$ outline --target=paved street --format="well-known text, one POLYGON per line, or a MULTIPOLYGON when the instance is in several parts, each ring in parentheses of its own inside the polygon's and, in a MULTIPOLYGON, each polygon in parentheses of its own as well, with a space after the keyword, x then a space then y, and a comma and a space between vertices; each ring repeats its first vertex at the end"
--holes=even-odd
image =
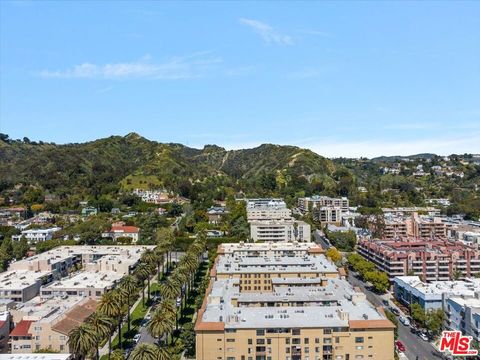
POLYGON ((315 230, 313 234, 314 236, 314 241, 322 247, 323 249, 328 250, 331 246, 331 245, 329 241, 320 230, 315 230))
MULTIPOLYGON (((405 354, 409 360, 427 360, 442 359, 441 354, 437 352, 429 342, 424 341, 414 334, 410 333, 410 328, 405 326, 399 322, 399 327, 398 331, 399 335, 399 340, 404 344, 406 349, 405 354)), ((365 284, 354 276, 352 271, 349 272, 348 280, 352 285, 360 287, 370 302, 376 306, 384 306, 382 300, 388 296, 380 296, 366 289, 365 284)), ((391 301, 389 305, 393 305, 391 301)))

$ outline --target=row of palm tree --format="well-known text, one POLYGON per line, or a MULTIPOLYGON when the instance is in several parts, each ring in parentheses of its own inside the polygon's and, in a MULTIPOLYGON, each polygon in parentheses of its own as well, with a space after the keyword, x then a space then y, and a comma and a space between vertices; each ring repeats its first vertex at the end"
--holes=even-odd
MULTIPOLYGON (((121 330, 124 316, 127 315, 127 331, 131 331, 131 318, 130 309, 141 287, 143 304, 145 304, 145 281, 147 281, 147 288, 148 300, 150 300, 150 285, 151 277, 155 274, 155 270, 164 272, 168 270, 171 260, 166 268, 163 265, 165 257, 169 258, 171 250, 173 246, 173 236, 166 239, 162 239, 154 250, 146 250, 133 274, 128 275, 122 279, 121 283, 115 288, 104 293, 97 306, 97 310, 84 322, 70 332, 68 341, 71 352, 81 359, 89 357, 99 358, 99 348, 104 339, 108 338, 110 359, 112 352, 112 337, 116 327, 118 334, 118 346, 122 350, 122 337, 121 330)), ((115 358, 118 358, 119 354, 117 351, 115 358)))
POLYGON ((168 337, 173 338, 174 329, 178 330, 178 325, 179 317, 184 309, 190 292, 193 286, 196 274, 200 264, 200 260, 206 245, 206 236, 201 232, 189 247, 186 253, 180 260, 175 268, 161 286, 160 290, 162 297, 162 301, 153 314, 147 326, 148 330, 153 337, 158 339, 158 345, 162 344, 162 339, 165 338, 168 345, 168 337), (177 308, 177 301, 180 297, 180 309, 177 308))

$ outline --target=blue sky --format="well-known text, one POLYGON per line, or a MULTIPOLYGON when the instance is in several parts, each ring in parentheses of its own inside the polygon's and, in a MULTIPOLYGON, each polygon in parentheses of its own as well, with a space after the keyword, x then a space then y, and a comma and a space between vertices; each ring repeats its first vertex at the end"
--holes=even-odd
POLYGON ((229 148, 245 148, 268 142, 306 147, 326 156, 368 156, 435 152, 440 154, 480 152, 480 2, 260 2, 136 2, 92 1, 77 2, 1 1, 0 9, 0 131, 13 137, 62 143, 86 141, 111 135, 124 135, 133 131, 153 140, 182 143, 196 147, 214 143, 229 148))

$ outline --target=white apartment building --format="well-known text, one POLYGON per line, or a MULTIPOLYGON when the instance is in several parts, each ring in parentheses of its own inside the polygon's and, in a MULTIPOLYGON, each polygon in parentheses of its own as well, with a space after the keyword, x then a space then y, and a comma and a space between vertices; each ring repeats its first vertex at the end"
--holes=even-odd
POLYGON ((287 208, 286 203, 281 199, 249 199, 246 204, 247 218, 248 222, 255 220, 276 220, 287 219, 291 218, 291 210, 287 208))
POLYGON ((472 336, 475 341, 480 341, 480 287, 477 292, 472 296, 455 296, 451 297, 446 300, 445 317, 445 327, 449 330, 460 330, 464 336, 472 336))
POLYGON ((339 208, 345 213, 349 211, 349 202, 348 198, 344 197, 338 198, 332 198, 327 196, 323 196, 315 195, 316 196, 299 198, 297 205, 300 211, 305 214, 311 211, 314 207, 318 208, 323 207, 334 207, 339 208))
POLYGON ((310 225, 302 221, 297 221, 293 219, 288 219, 286 220, 281 220, 277 221, 273 220, 260 220, 250 221, 250 228, 251 236, 254 241, 290 242, 294 241, 303 242, 310 242, 311 236, 311 232, 310 225))
POLYGON ((13 241, 20 241, 23 236, 30 243, 41 242, 53 239, 53 234, 62 229, 59 227, 53 227, 46 229, 31 229, 22 231, 20 235, 13 235, 12 238, 13 241))

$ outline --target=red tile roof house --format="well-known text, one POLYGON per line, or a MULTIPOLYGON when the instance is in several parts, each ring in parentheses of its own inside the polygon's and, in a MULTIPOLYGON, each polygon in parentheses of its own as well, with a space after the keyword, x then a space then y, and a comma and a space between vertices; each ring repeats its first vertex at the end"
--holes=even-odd
POLYGON ((104 233, 102 233, 102 237, 109 237, 115 240, 116 240, 121 237, 128 237, 132 239, 132 243, 136 243, 139 240, 140 230, 138 227, 132 226, 117 225, 113 225, 109 231, 104 233))

